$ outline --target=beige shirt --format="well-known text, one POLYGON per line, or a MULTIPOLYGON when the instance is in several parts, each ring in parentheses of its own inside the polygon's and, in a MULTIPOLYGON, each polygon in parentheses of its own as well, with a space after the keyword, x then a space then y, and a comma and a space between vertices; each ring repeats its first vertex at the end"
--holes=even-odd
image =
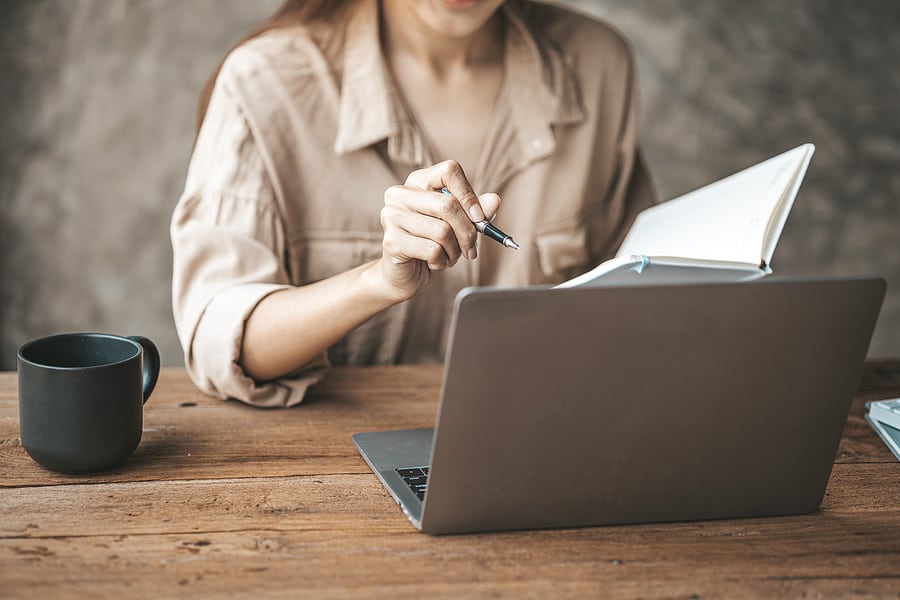
POLYGON ((513 236, 523 249, 516 252, 480 236, 477 261, 463 261, 436 276, 411 300, 381 312, 299 372, 274 382, 254 382, 238 366, 245 322, 259 301, 274 291, 315 282, 380 257, 383 232, 379 221, 385 188, 403 182, 410 172, 451 157, 433 156, 424 136, 402 101, 380 51, 378 2, 361 0, 341 22, 289 28, 266 33, 231 52, 222 67, 191 160, 185 190, 175 210, 171 230, 174 253, 173 300, 175 319, 190 375, 199 388, 212 395, 267 406, 295 405, 329 364, 354 365, 433 362, 443 360, 454 297, 465 286, 516 286, 558 283, 614 255, 637 212, 653 203, 653 191, 637 148, 635 72, 630 50, 622 37, 606 25, 562 8, 511 0, 501 9, 507 24, 503 82, 472 183, 476 192, 498 192, 504 201, 493 223, 513 236))

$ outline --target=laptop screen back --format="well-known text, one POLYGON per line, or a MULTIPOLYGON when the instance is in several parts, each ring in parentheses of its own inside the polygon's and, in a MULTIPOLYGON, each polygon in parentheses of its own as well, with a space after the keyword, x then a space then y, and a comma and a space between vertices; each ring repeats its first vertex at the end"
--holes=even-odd
POLYGON ((753 283, 592 289, 476 289, 460 295, 454 319, 421 529, 441 533, 789 514, 814 511, 820 504, 884 293, 883 279, 785 280, 774 278, 753 283))

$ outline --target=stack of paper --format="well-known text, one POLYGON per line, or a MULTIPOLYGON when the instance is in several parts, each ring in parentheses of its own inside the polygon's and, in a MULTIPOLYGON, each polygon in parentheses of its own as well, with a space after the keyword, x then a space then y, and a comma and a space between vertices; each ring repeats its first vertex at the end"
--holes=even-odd
POLYGON ((867 402, 868 412, 865 418, 897 458, 900 460, 900 398, 887 400, 867 402))

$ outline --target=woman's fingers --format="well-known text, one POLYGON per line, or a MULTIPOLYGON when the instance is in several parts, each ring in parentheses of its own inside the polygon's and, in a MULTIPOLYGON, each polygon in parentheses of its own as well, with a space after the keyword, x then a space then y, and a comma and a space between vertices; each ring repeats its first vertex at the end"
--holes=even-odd
POLYGON ((383 247, 394 265, 400 265, 414 261, 420 261, 426 264, 430 272, 445 270, 451 265, 451 261, 441 245, 432 240, 411 235, 393 232, 384 234, 383 247))
POLYGON ((483 210, 487 220, 490 221, 495 217, 499 209, 501 202, 500 196, 495 193, 486 193, 479 196, 479 202, 483 210))
POLYGON ((427 168, 415 171, 408 176, 406 186, 417 187, 424 190, 439 190, 444 187, 449 190, 467 216, 470 221, 475 222, 485 220, 485 215, 477 196, 471 186, 460 164, 453 160, 448 160, 427 168))
POLYGON ((423 190, 415 187, 403 186, 394 186, 385 193, 385 207, 395 209, 400 213, 405 211, 409 213, 403 222, 408 230, 434 240, 446 246, 448 256, 455 262, 461 253, 471 260, 477 256, 476 245, 477 231, 472 221, 466 214, 455 197, 438 191, 423 190), (411 221, 418 218, 422 222, 414 226, 411 221))
POLYGON ((386 236, 391 235, 391 249, 402 253, 408 258, 414 258, 428 262, 430 270, 439 270, 454 265, 458 260, 461 254, 460 246, 452 226, 445 221, 410 209, 403 205, 387 204, 382 210, 382 223, 386 236), (414 238, 408 244, 401 238, 414 238), (440 256, 435 252, 435 248, 440 249, 440 256), (423 244, 423 240, 430 243, 423 244))

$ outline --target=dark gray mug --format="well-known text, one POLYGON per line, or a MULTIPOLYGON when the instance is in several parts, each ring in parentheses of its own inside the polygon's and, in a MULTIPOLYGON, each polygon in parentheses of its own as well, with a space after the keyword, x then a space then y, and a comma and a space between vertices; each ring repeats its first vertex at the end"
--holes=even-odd
POLYGON ((149 339, 138 336, 128 337, 91 333, 70 333, 41 338, 27 342, 18 350, 18 383, 20 434, 23 447, 36 462, 51 470, 70 473, 101 471, 117 466, 133 453, 141 440, 143 404, 149 397, 157 381, 160 365, 158 350, 149 339))

